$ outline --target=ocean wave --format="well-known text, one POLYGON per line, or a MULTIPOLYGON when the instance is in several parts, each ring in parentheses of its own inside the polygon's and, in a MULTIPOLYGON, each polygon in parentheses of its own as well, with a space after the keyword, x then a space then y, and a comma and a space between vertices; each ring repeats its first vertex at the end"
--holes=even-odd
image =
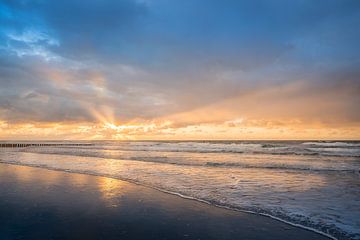
POLYGON ((304 142, 303 145, 308 145, 324 147, 360 147, 360 143, 358 142, 304 142))
POLYGON ((360 157, 360 148, 350 148, 332 147, 331 148, 329 147, 325 148, 321 147, 308 147, 310 148, 306 148, 306 150, 315 154, 326 156, 337 156, 341 157, 345 156, 354 157, 360 157))
POLYGON ((270 164, 255 165, 251 164, 235 163, 224 163, 212 162, 208 162, 204 165, 215 167, 229 167, 250 168, 264 169, 285 170, 294 170, 301 171, 330 172, 338 172, 351 173, 360 174, 360 169, 345 168, 327 167, 318 167, 303 165, 288 165, 272 163, 270 164))
MULTIPOLYGON (((221 158, 217 160, 209 161, 205 160, 208 158, 199 158, 200 155, 171 156, 157 155, 144 156, 144 155, 137 156, 136 152, 131 154, 121 154, 117 155, 98 152, 79 152, 75 151, 71 152, 43 151, 26 151, 28 152, 40 154, 49 154, 84 157, 109 159, 118 160, 128 160, 133 161, 157 163, 170 164, 182 166, 201 166, 225 168, 252 168, 263 169, 286 170, 309 171, 330 172, 356 173, 357 175, 360 171, 360 163, 357 164, 350 160, 348 161, 338 161, 338 159, 332 160, 326 159, 314 161, 305 161, 301 160, 299 164, 299 159, 290 160, 281 156, 285 159, 280 159, 276 158, 271 160, 265 155, 254 158, 249 155, 243 159, 239 159, 234 156, 228 156, 228 159, 221 158)), ((52 149, 56 151, 60 149, 52 149)))
POLYGON ((314 156, 324 156, 345 157, 343 156, 360 158, 360 148, 354 148, 350 149, 342 148, 327 148, 311 147, 299 149, 294 147, 278 147, 266 148, 258 147, 260 148, 242 149, 233 149, 235 148, 222 149, 219 147, 210 149, 196 148, 185 148, 165 147, 137 148, 131 148, 119 146, 113 147, 107 147, 95 146, 91 148, 89 147, 83 147, 79 148, 73 147, 44 147, 40 148, 36 147, 30 147, 22 149, 24 151, 34 152, 38 152, 42 151, 47 152, 57 149, 57 151, 67 151, 72 148, 76 152, 81 153, 85 153, 91 151, 97 151, 102 152, 106 151, 115 153, 118 152, 146 152, 169 153, 200 153, 207 154, 205 153, 232 154, 256 154, 279 155, 283 155, 314 156))
POLYGON ((308 156, 344 157, 349 157, 360 158, 360 148, 353 149, 337 148, 328 148, 324 149, 316 147, 311 147, 300 149, 292 147, 272 147, 271 150, 262 150, 267 148, 254 148, 246 150, 234 149, 222 149, 218 147, 211 149, 201 149, 197 148, 177 149, 175 147, 167 148, 128 148, 120 146, 110 147, 95 146, 91 148, 89 147, 41 147, 43 148, 35 147, 30 147, 22 149, 22 151, 41 153, 41 152, 48 153, 58 153, 70 154, 78 156, 91 156, 91 154, 95 154, 95 156, 100 156, 97 154, 106 152, 107 153, 106 157, 110 157, 113 155, 121 154, 123 152, 134 153, 138 152, 171 153, 200 153, 204 154, 208 153, 210 154, 214 153, 221 154, 233 154, 246 155, 250 154, 261 155, 269 155, 308 156))

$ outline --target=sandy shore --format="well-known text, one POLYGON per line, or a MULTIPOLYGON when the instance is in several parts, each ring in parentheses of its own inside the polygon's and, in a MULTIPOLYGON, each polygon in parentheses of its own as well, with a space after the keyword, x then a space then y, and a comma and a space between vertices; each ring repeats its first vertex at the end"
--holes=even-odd
POLYGON ((30 167, 0 164, 0 240, 17 239, 150 239, 158 240, 163 239, 273 239, 328 239, 324 236, 265 217, 223 209, 195 201, 189 200, 130 183, 109 178, 62 172, 30 167))

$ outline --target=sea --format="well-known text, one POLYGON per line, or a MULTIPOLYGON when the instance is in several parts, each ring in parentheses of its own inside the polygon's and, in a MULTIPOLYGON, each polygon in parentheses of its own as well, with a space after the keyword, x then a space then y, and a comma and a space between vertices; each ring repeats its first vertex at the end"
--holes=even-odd
POLYGON ((63 141, 59 142, 42 142, 61 144, 57 146, 34 146, 18 148, 0 148, 0 162, 4 163, 31 166, 61 171, 81 173, 120 179, 143 185, 182 197, 196 200, 220 207, 267 216, 284 222, 324 234, 334 239, 360 239, 360 142, 356 141, 76 141, 86 145, 74 146, 72 141, 63 141))

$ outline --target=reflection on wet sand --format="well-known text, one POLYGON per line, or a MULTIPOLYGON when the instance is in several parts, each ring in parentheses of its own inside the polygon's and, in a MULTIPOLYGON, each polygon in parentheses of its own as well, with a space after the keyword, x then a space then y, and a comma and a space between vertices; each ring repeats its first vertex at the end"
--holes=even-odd
POLYGON ((80 188, 85 185, 90 184, 92 183, 90 182, 95 180, 91 177, 91 176, 83 174, 71 174, 69 177, 69 181, 71 181, 71 185, 72 184, 80 188))
POLYGON ((102 178, 98 178, 98 183, 97 181, 98 188, 101 193, 102 198, 106 205, 114 207, 118 205, 119 203, 119 198, 121 198, 121 196, 125 195, 127 191, 125 187, 123 186, 127 185, 123 182, 115 179, 100 177, 102 178))
POLYGON ((0 164, 0 239, 25 239, 29 240, 50 239, 144 239, 152 240, 165 239, 189 239, 241 239, 245 237, 249 239, 263 239, 269 237, 273 239, 291 239, 295 240, 310 239, 327 239, 319 235, 302 229, 296 228, 268 218, 222 209, 194 201, 185 200, 181 198, 119 180, 74 173, 58 172, 37 168, 4 164, 0 164))
POLYGON ((12 173, 15 175, 16 179, 19 184, 23 184, 32 185, 32 184, 39 185, 41 184, 44 187, 51 187, 64 184, 80 190, 78 191, 82 191, 82 187, 89 185, 94 186, 94 188, 106 206, 111 206, 113 207, 118 205, 120 201, 122 195, 125 195, 129 189, 128 183, 111 178, 101 177, 94 178, 94 177, 90 175, 74 173, 68 174, 64 178, 64 172, 56 171, 41 171, 41 174, 38 174, 38 170, 35 168, 30 168, 21 166, 11 165, 3 165, 0 169, 0 177, 1 181, 5 182, 7 173, 6 166, 10 166, 17 170, 12 173))
POLYGON ((63 181, 63 176, 60 172, 54 171, 48 171, 44 172, 41 174, 37 174, 33 171, 25 168, 18 167, 16 172, 14 172, 18 181, 21 183, 33 183, 40 182, 44 185, 51 186, 49 185, 54 185, 63 181))

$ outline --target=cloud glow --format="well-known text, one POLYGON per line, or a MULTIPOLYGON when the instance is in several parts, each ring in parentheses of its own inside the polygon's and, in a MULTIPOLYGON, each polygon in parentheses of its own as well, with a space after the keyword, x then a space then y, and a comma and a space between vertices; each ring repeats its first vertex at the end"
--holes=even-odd
POLYGON ((309 0, 296 2, 280 1, 230 1, 226 4, 219 1, 196 1, 186 4, 181 1, 95 1, 65 0, 61 1, 9 1, 0 3, 0 139, 246 139, 358 139, 360 130, 360 74, 359 49, 360 31, 354 27, 360 24, 359 2, 350 0, 313 2, 309 0))

